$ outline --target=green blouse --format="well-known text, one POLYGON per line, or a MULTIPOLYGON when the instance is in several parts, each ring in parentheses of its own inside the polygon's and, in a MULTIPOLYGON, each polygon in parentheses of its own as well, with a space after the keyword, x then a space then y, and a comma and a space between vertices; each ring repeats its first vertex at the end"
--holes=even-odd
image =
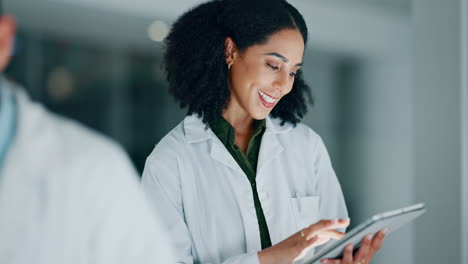
POLYGON ((254 132, 252 137, 249 142, 246 154, 243 153, 235 144, 235 131, 231 124, 221 117, 221 118, 211 124, 210 127, 212 130, 221 141, 236 161, 247 177, 251 185, 256 213, 259 225, 262 249, 264 249, 271 246, 271 241, 268 228, 258 195, 255 178, 256 178, 256 174, 257 164, 261 141, 263 135, 266 127, 265 120, 254 120, 254 132))

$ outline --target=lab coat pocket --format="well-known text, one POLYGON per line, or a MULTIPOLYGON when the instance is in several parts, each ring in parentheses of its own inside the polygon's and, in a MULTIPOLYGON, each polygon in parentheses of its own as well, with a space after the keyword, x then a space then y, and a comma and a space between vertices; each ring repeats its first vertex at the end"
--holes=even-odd
POLYGON ((315 223, 319 220, 319 216, 320 196, 309 196, 307 197, 303 197, 291 198, 291 205, 293 210, 294 218, 295 218, 298 230, 300 230, 311 225, 315 223))

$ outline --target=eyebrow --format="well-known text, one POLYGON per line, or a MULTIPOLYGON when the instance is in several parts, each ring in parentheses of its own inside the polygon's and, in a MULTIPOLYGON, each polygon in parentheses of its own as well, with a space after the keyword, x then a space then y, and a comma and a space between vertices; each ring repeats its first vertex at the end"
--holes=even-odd
MULTIPOLYGON (((288 62, 288 59, 282 55, 278 53, 274 52, 270 53, 266 53, 263 55, 274 56, 280 58, 282 61, 287 62, 288 62)), ((299 64, 294 65, 299 67, 302 66, 302 63, 297 63, 299 64)))

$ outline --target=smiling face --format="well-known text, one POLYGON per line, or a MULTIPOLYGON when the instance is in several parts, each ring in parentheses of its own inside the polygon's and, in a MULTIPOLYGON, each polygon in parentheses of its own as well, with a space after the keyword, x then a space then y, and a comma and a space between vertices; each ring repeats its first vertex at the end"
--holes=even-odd
POLYGON ((294 83, 295 75, 301 66, 304 49, 304 41, 300 32, 294 29, 283 29, 271 35, 265 44, 253 45, 241 52, 235 47, 235 43, 228 37, 225 44, 226 63, 231 65, 229 72, 229 85, 231 92, 231 96, 228 107, 223 116, 235 116, 242 119, 251 118, 259 120, 266 118, 281 98, 290 92, 294 83))

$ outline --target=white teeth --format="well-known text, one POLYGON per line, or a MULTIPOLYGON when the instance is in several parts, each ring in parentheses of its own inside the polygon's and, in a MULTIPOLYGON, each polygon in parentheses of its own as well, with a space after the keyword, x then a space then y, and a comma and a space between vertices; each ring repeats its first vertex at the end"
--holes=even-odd
POLYGON ((266 94, 261 91, 259 91, 259 93, 262 97, 267 103, 274 103, 276 100, 272 98, 266 94))

